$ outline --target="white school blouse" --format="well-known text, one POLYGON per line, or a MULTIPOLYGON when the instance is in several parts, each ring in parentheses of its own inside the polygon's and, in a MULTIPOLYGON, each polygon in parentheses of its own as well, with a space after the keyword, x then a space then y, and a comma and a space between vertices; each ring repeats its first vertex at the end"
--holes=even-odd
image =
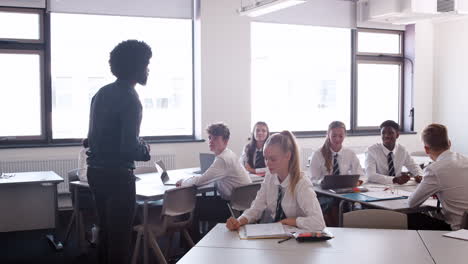
POLYGON ((205 173, 199 176, 194 176, 184 180, 181 186, 190 186, 194 185, 199 186, 215 182, 215 185, 220 194, 221 198, 229 201, 233 188, 251 183, 252 182, 246 170, 242 167, 236 154, 230 149, 226 148, 223 152, 216 156, 213 164, 209 167, 205 173))
MULTIPOLYGON (((336 152, 332 151, 332 171, 333 169, 333 155, 338 154, 337 160, 339 165, 340 173, 342 175, 347 175, 356 174, 361 175, 361 180, 363 179, 364 173, 357 156, 352 150, 344 147, 342 147, 340 151, 336 152)), ((330 175, 333 173, 328 171, 325 165, 325 160, 320 150, 315 151, 312 158, 309 169, 311 177, 312 182, 315 184, 319 184, 325 175, 330 175)))
MULTIPOLYGON (((394 176, 388 176, 388 165, 387 156, 390 151, 381 143, 376 143, 368 148, 366 151, 365 166, 365 171, 369 182, 373 182, 383 184, 392 184, 394 176)), ((395 175, 398 176, 401 174, 404 165, 414 176, 422 176, 422 171, 418 164, 415 163, 413 159, 405 148, 401 144, 396 144, 392 154, 393 159, 395 175)))
POLYGON ((427 198, 436 193, 442 205, 441 210, 447 223, 450 224, 452 229, 456 230, 460 229, 461 220, 464 212, 468 210, 468 158, 460 154, 447 150, 439 155, 435 162, 429 165, 424 171, 424 176, 422 181, 417 188, 409 198, 408 203, 410 207, 420 206, 427 198))
MULTIPOLYGON (((240 159, 240 163, 245 167, 248 163, 247 146, 244 146, 240 159)), ((257 168, 255 169, 255 173, 263 173, 267 171, 267 170, 266 166, 265 168, 257 168)), ((262 151, 263 153, 263 148, 261 149, 257 149, 257 147, 255 151, 253 154, 253 158, 254 164, 256 159, 257 153, 257 151, 262 151)))
POLYGON ((325 229, 325 224, 320 205, 318 201, 312 184, 307 177, 302 176, 297 184, 293 194, 289 191, 290 175, 281 183, 280 183, 276 174, 271 174, 268 170, 263 183, 255 199, 252 203, 250 208, 244 211, 241 217, 245 217, 249 223, 253 223, 262 218, 263 222, 272 222, 275 217, 278 193, 278 186, 282 186, 283 196, 281 204, 286 217, 289 218, 296 218, 297 227, 303 229, 313 231, 319 231, 325 229))

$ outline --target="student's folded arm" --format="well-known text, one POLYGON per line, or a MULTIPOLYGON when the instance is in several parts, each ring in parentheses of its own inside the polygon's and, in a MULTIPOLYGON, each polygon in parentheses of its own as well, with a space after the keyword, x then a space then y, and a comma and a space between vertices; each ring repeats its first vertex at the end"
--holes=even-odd
POLYGON ((392 184, 393 182, 393 177, 377 173, 377 165, 375 160, 373 156, 367 153, 366 152, 365 167, 366 177, 370 183, 371 182, 383 184, 392 184))
POLYGON ((245 167, 248 162, 247 152, 246 150, 246 146, 245 148, 244 146, 243 151, 239 159, 239 160, 243 167, 245 167))
POLYGON ((423 172, 421 168, 420 167, 408 153, 406 156, 406 158, 404 164, 404 165, 409 171, 412 175, 417 176, 422 176, 423 174, 423 172))
POLYGON ((324 175, 322 175, 321 170, 323 159, 319 158, 321 157, 321 155, 320 151, 316 151, 313 155, 311 161, 309 169, 312 183, 317 184, 323 179, 324 175))
POLYGON ((199 186, 208 184, 214 182, 227 176, 226 174, 227 168, 226 163, 223 159, 219 158, 216 158, 212 165, 207 169, 205 173, 200 176, 195 176, 187 179, 182 182, 182 186, 189 186, 194 185, 199 186))
POLYGON ((440 190, 440 185, 438 181, 438 179, 432 171, 428 168, 425 172, 424 179, 417 187, 415 191, 412 193, 408 199, 408 203, 409 207, 416 207, 420 205, 426 201, 430 196, 434 194, 440 190))
POLYGON ((307 230, 312 231, 318 231, 322 230, 326 227, 320 205, 316 197, 316 194, 313 189, 312 185, 305 185, 299 186, 295 187, 298 188, 296 195, 298 204, 301 209, 306 215, 305 217, 296 217, 296 224, 298 228, 307 230))
POLYGON ((261 187, 257 193, 257 194, 249 209, 245 210, 241 216, 247 219, 248 223, 252 223, 260 219, 260 218, 262 214, 265 210, 267 206, 267 199, 266 195, 267 191, 266 192, 268 182, 266 182, 267 180, 266 178, 265 180, 261 185, 261 187))
POLYGON ((127 107, 125 107, 121 115, 121 121, 124 126, 122 126, 120 142, 120 148, 124 159, 138 161, 147 161, 151 159, 148 147, 143 141, 139 140, 138 136, 141 122, 141 111, 139 111, 139 105, 135 104, 135 102, 129 102, 127 107))
POLYGON ((358 155, 353 155, 352 160, 352 170, 351 174, 356 174, 360 175, 360 180, 364 181, 362 182, 367 182, 367 178, 365 174, 363 169, 362 168, 359 160, 357 156, 358 155))

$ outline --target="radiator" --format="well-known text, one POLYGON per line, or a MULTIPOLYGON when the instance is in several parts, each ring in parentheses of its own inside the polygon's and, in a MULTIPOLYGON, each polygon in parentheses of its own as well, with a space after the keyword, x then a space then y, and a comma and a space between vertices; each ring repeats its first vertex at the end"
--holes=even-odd
MULTIPOLYGON (((0 172, 9 173, 20 172, 43 171, 53 171, 64 179, 63 183, 58 184, 58 193, 69 193, 68 171, 78 168, 78 159, 62 159, 60 160, 28 160, 6 161, 0 161, 0 172)), ((161 154, 152 156, 151 160, 146 162, 136 162, 136 167, 145 166, 154 166, 154 161, 161 160, 165 163, 167 169, 175 169, 175 154, 161 154)))

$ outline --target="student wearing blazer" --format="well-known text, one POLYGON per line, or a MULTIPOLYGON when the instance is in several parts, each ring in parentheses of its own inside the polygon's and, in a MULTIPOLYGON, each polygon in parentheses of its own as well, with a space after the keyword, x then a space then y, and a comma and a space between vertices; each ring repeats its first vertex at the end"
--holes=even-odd
MULTIPOLYGON (((450 142, 446 127, 439 124, 431 124, 424 129, 422 133, 422 139, 424 143, 424 148, 426 152, 434 162, 425 169, 422 181, 417 188, 408 199, 408 203, 410 207, 415 207, 420 205, 428 198, 434 194, 436 194, 442 206, 441 211, 445 222, 437 224, 437 220, 431 219, 424 215, 419 215, 418 221, 413 221, 418 229, 448 229, 456 230, 460 229, 461 220, 464 212, 468 210, 468 158, 460 154, 450 151, 450 142), (425 220, 421 220, 424 216, 425 220)), ((413 220, 409 217, 409 221, 413 220)))
POLYGON ((265 144, 264 154, 268 170, 260 189, 250 207, 237 219, 232 217, 227 220, 226 227, 230 230, 237 230, 241 226, 261 220, 261 222, 280 222, 283 224, 313 231, 318 230, 323 230, 325 225, 321 210, 310 180, 301 173, 300 169, 298 148, 294 137, 290 131, 284 131, 283 132, 272 135, 265 144))
POLYGON ((400 127, 397 123, 391 120, 387 120, 380 125, 382 142, 373 145, 368 148, 366 152, 365 167, 367 177, 369 181, 382 184, 390 184, 395 183, 400 184, 404 184, 410 180, 408 173, 401 173, 404 165, 415 178, 416 182, 420 182, 422 178, 422 171, 419 165, 416 164, 406 149, 402 145, 395 143, 399 136, 400 127))
POLYGON ((266 168, 265 161, 263 155, 263 148, 265 143, 269 136, 269 129, 267 124, 263 121, 259 121, 254 125, 250 139, 250 142, 245 146, 242 154, 240 159, 242 164, 249 173, 256 174, 261 174, 266 172, 266 168))

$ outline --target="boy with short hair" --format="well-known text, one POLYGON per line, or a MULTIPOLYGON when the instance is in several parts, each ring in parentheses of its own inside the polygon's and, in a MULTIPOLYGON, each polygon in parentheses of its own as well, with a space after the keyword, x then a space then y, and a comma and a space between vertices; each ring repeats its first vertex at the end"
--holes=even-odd
POLYGON ((441 211, 445 222, 450 225, 452 230, 459 230, 464 211, 468 211, 468 158, 458 153, 450 151, 451 144, 448 135, 446 127, 440 124, 431 124, 425 128, 422 134, 422 139, 424 143, 424 148, 426 152, 434 162, 429 165, 425 170, 423 180, 414 193, 409 197, 408 201, 409 207, 415 207, 421 204, 432 195, 436 194, 441 203, 442 207, 441 211))
POLYGON ((408 173, 401 173, 404 165, 415 178, 417 182, 421 181, 422 171, 418 164, 415 163, 406 149, 401 145, 396 143, 396 141, 399 136, 400 127, 397 123, 391 120, 386 120, 380 126, 382 143, 377 143, 369 147, 366 152, 365 168, 367 177, 370 182, 385 184, 390 184, 395 183, 400 184, 404 184, 410 180, 408 173))

